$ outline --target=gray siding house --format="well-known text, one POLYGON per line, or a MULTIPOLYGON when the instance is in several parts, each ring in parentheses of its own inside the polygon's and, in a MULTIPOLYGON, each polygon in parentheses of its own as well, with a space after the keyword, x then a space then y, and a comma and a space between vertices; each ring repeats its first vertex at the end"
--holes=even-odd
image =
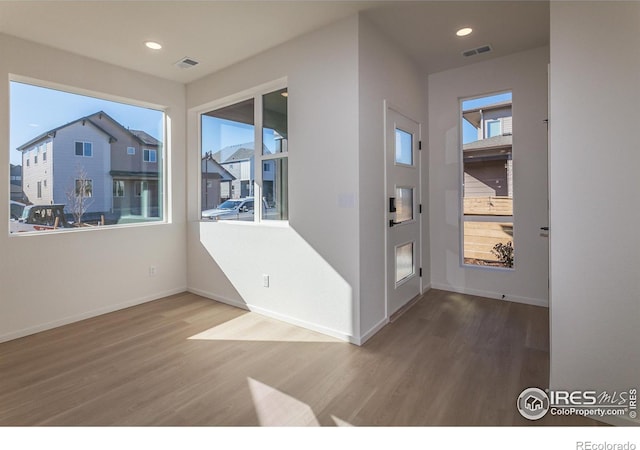
POLYGON ((98 125, 86 117, 74 121, 40 135, 17 148, 22 152, 23 172, 23 189, 30 202, 36 204, 49 204, 54 203, 67 204, 76 187, 76 182, 82 175, 89 180, 90 188, 87 213, 96 213, 109 211, 111 207, 111 183, 109 173, 110 169, 111 143, 116 139, 98 125))
POLYGON ((23 173, 22 186, 28 201, 35 204, 68 204, 81 173, 89 180, 90 196, 86 213, 104 214, 114 221, 123 222, 137 218, 161 217, 160 207, 162 203, 160 178, 162 171, 162 150, 160 141, 143 131, 126 129, 102 110, 43 133, 18 148, 22 153, 23 173))
POLYGON ((161 217, 160 205, 162 204, 161 198, 160 177, 162 173, 162 143, 144 131, 127 129, 105 112, 101 111, 87 117, 116 138, 111 144, 111 164, 109 174, 111 178, 112 200, 110 211, 124 219, 129 217, 133 218, 141 216, 145 218, 156 217, 161 217))
POLYGON ((463 145, 464 165, 464 198, 500 197, 513 198, 512 153, 512 105, 509 101, 463 111, 463 118, 477 129, 477 140, 463 145))
POLYGON ((229 194, 231 190, 231 183, 235 180, 235 176, 233 175, 214 159, 211 153, 206 153, 202 158, 201 166, 202 178, 201 207, 202 211, 216 208, 223 202, 230 198, 229 194))

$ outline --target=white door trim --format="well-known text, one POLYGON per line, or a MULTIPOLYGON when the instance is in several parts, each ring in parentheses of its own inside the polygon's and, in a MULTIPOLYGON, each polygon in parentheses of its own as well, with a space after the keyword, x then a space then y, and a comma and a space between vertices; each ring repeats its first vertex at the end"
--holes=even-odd
MULTIPOLYGON (((389 207, 389 199, 393 193, 389 192, 388 173, 388 153, 390 150, 388 145, 389 115, 389 111, 401 116, 413 122, 417 125, 417 130, 418 142, 422 141, 422 123, 418 120, 403 112, 401 108, 386 100, 383 100, 383 107, 384 171, 384 193, 383 202, 385 214, 384 216, 385 226, 384 240, 385 270, 385 321, 388 321, 390 317, 389 308, 389 271, 395 269, 390 262, 389 245, 389 222, 390 218, 389 207)), ((423 264, 422 258, 423 248, 423 214, 419 211, 414 211, 417 215, 418 235, 416 238, 417 247, 414 251, 416 262, 415 271, 419 272, 423 264)), ((422 154, 421 150, 416 150, 416 168, 418 172, 418 183, 416 187, 417 205, 423 205, 422 190, 423 176, 422 165, 422 154)), ((422 294, 424 289, 423 277, 417 272, 419 286, 418 291, 418 295, 422 294)))

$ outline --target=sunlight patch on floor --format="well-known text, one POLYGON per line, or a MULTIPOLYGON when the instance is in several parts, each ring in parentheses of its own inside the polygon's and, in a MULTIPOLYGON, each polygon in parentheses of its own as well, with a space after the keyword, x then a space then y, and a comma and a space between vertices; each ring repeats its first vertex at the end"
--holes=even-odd
MULTIPOLYGON (((248 382, 257 415, 261 426, 320 426, 319 422, 310 406, 303 402, 270 386, 249 377, 248 382)), ((337 426, 344 426, 349 427, 353 425, 332 415, 331 417, 337 426)))
POLYGON ((352 427, 353 425, 333 415, 330 416, 338 427, 352 427))
POLYGON ((328 336, 263 316, 259 314, 250 312, 190 337, 189 339, 196 340, 225 340, 248 341, 270 341, 293 342, 313 342, 344 343, 335 338, 328 336))
POLYGON ((319 426, 319 423, 310 406, 280 391, 254 379, 248 378, 249 386, 258 418, 261 426, 319 426))

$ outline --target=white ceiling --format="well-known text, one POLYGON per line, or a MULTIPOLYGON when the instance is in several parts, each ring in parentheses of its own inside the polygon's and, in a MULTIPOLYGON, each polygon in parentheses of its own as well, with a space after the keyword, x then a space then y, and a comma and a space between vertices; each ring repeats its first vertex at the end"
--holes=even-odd
POLYGON ((221 69, 298 36, 360 11, 396 42, 427 72, 434 72, 547 44, 549 29, 548 2, 500 1, 496 2, 426 1, 125 1, 23 1, 0 1, 0 32, 168 79, 186 83, 221 69), (494 54, 465 58, 460 55, 460 51, 489 43, 494 47, 494 54), (191 69, 178 69, 173 63, 186 56, 198 60, 201 64, 191 69), (459 38, 453 34, 461 26, 472 26, 475 31, 470 37, 459 38), (157 40, 165 47, 159 51, 150 51, 142 44, 147 40, 157 40))

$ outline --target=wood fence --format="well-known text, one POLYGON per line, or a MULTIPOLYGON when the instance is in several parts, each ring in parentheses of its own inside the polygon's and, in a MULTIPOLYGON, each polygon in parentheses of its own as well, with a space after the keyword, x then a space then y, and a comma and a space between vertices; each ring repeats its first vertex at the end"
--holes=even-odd
POLYGON ((513 216, 513 199, 509 197, 469 197, 464 199, 464 215, 485 215, 508 216, 513 216))

